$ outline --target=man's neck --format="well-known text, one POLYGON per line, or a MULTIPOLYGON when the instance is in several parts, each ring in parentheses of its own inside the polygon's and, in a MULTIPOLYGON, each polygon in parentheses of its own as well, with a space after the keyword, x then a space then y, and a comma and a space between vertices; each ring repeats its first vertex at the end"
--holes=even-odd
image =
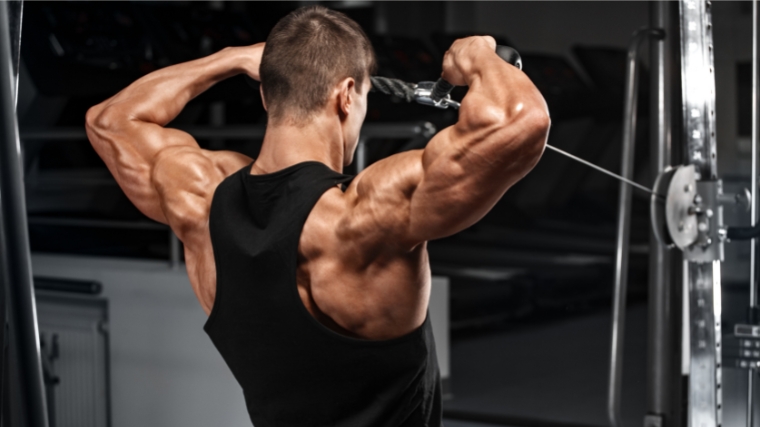
POLYGON ((344 147, 340 124, 327 118, 315 117, 311 122, 303 126, 296 126, 286 123, 270 124, 267 128, 260 153, 255 162, 254 171, 261 173, 271 173, 304 161, 317 161, 325 164, 332 169, 338 172, 342 172, 344 159, 344 147))

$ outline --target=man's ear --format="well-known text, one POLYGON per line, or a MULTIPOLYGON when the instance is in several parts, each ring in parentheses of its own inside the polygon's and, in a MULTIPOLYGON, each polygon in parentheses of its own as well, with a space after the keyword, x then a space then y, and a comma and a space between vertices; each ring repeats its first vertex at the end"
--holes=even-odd
POLYGON ((263 91, 263 87, 260 85, 259 89, 262 102, 263 108, 264 106, 265 111, 267 111, 267 107, 263 91))
POLYGON ((355 91, 355 82, 353 78, 349 77, 340 82, 339 97, 339 105, 340 111, 343 116, 347 116, 355 100, 354 97, 356 96, 355 91))

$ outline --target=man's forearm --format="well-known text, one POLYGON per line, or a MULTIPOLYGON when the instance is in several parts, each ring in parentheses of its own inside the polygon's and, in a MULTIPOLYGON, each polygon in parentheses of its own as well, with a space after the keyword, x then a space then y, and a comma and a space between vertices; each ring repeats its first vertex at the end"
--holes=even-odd
POLYGON ((168 67, 146 75, 100 105, 101 109, 115 110, 126 120, 136 120, 164 126, 176 117, 188 102, 220 81, 238 74, 245 73, 258 80, 258 67, 263 49, 263 44, 246 47, 236 47, 228 48, 206 57, 168 67))
POLYGON ((89 109, 85 118, 85 128, 92 146, 105 163, 131 201, 145 214, 155 220, 167 223, 164 192, 177 186, 160 186, 157 182, 167 181, 166 175, 180 171, 186 176, 182 182, 189 188, 201 181, 206 182, 215 169, 210 159, 206 157, 192 136, 179 130, 163 127, 177 116, 189 101, 219 81, 243 72, 254 78, 258 78, 258 65, 263 44, 258 46, 228 48, 207 57, 162 69, 141 78, 111 98, 89 109), (157 168, 162 158, 180 162, 181 166, 157 168), (161 171, 162 175, 156 175, 156 171, 161 171))

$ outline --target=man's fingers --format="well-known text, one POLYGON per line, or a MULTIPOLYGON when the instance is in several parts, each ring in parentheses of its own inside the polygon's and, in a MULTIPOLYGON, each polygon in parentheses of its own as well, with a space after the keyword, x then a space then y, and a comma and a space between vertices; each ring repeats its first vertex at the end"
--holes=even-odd
POLYGON ((441 77, 451 84, 459 86, 467 84, 464 77, 464 73, 461 67, 468 68, 468 62, 473 58, 468 58, 469 52, 485 48, 492 51, 496 51, 496 40, 491 36, 473 36, 456 40, 445 54, 444 57, 441 77))
POLYGON ((496 49, 497 43, 495 39, 491 36, 484 36, 485 39, 488 43, 490 47, 494 50, 496 49))

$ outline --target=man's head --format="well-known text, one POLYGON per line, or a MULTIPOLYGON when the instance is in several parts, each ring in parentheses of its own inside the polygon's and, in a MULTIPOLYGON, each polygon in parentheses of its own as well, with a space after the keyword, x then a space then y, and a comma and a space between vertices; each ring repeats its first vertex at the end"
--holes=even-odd
POLYGON ((375 55, 368 38, 359 25, 342 13, 319 6, 311 6, 298 9, 279 21, 268 37, 260 65, 261 90, 267 108, 269 124, 286 123, 300 125, 308 124, 315 116, 324 113, 329 101, 338 95, 339 104, 335 114, 339 115, 343 124, 346 142, 346 162, 350 161, 366 111, 366 95, 369 89, 369 75, 374 72, 376 65, 375 55))

